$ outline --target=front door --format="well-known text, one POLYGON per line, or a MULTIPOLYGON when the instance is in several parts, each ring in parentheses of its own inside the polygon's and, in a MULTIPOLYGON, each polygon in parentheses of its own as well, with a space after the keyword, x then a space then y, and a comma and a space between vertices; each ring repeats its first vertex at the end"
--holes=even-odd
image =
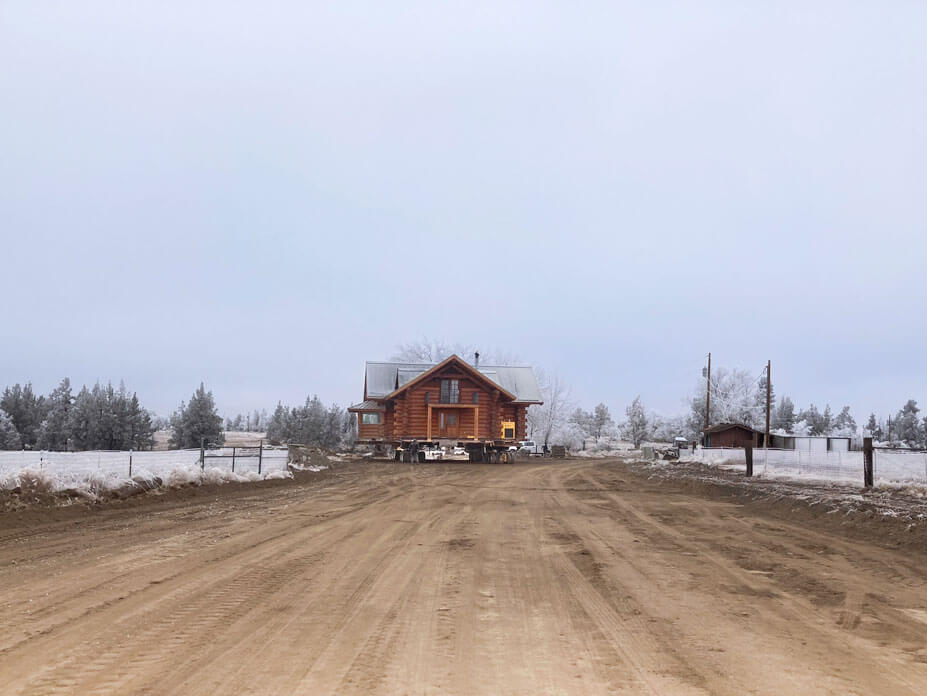
POLYGON ((455 410, 442 410, 438 412, 438 433, 440 438, 459 438, 459 413, 455 410))

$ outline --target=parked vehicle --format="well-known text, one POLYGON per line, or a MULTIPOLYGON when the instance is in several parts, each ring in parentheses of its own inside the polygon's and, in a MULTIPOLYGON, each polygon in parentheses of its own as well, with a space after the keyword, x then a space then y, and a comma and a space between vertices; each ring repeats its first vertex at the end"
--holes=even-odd
POLYGON ((519 441, 518 450, 521 454, 526 454, 532 456, 544 456, 548 454, 545 447, 541 444, 531 440, 519 441))

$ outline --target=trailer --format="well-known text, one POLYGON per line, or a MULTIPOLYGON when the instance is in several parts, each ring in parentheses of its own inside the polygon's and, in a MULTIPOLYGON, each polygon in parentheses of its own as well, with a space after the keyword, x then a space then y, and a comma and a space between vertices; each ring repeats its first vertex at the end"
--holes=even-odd
MULTIPOLYGON (((461 451, 469 462, 499 463, 504 464, 515 463, 518 453, 518 446, 515 440, 487 440, 477 441, 467 440, 450 444, 454 449, 461 451)), ((458 455, 447 456, 448 441, 408 439, 392 442, 394 460, 410 463, 422 463, 439 460, 455 460, 458 455)))

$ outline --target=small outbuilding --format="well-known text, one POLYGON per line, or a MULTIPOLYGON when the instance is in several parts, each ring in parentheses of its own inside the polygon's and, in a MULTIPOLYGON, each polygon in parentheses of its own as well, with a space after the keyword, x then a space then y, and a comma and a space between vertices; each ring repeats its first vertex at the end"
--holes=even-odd
POLYGON ((749 445, 755 448, 765 446, 765 432, 757 430, 749 426, 741 424, 724 423, 702 430, 704 447, 721 447, 742 448, 749 445))

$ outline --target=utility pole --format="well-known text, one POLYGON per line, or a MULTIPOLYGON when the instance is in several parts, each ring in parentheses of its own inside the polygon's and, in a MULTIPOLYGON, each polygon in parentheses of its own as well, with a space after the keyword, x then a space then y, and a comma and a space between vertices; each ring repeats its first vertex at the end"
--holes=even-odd
POLYGON ((767 384, 766 407, 766 424, 765 433, 764 448, 768 449, 770 434, 770 420, 771 398, 771 360, 768 360, 767 367, 767 384))
POLYGON ((711 359, 711 354, 709 351, 708 357, 708 361, 706 385, 706 408, 705 429, 707 430, 710 426, 710 381, 711 359))

